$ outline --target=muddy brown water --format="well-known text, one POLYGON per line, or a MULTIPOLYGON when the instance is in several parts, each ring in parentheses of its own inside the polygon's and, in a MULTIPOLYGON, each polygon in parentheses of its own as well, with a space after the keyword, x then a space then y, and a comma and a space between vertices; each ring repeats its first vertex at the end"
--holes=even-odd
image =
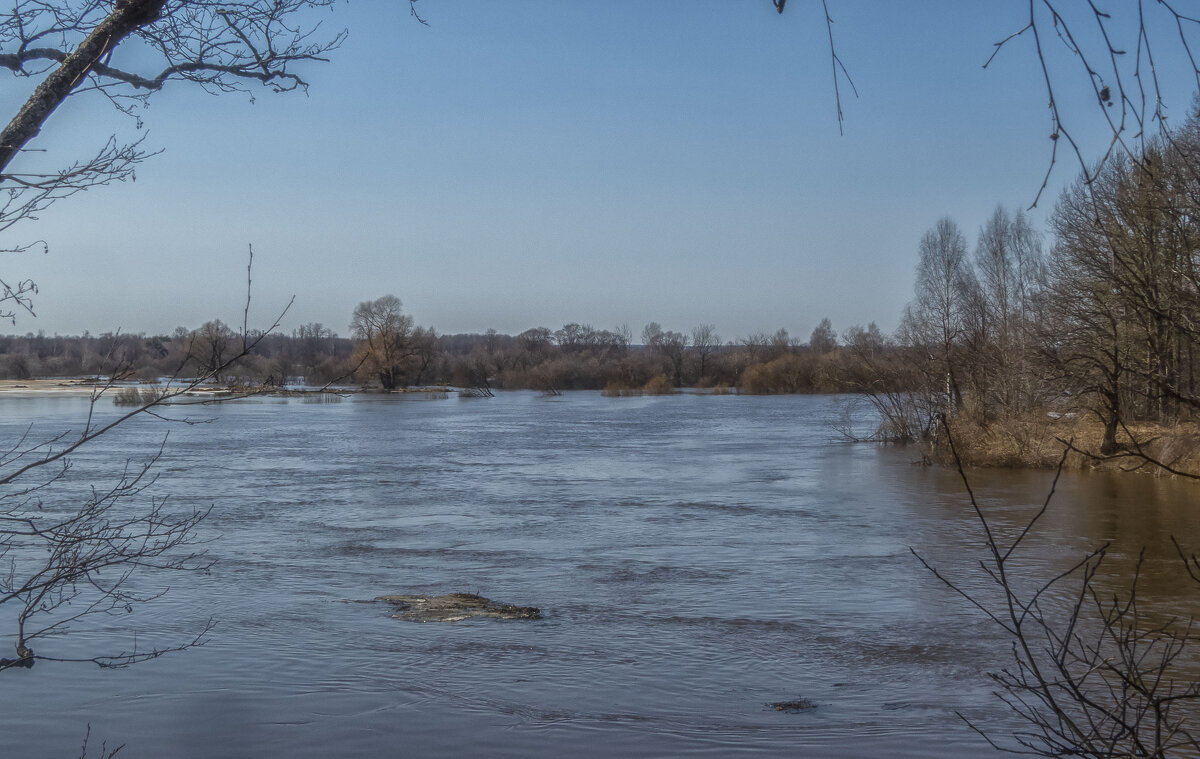
MULTIPOLYGON (((363 396, 325 405, 270 398, 179 411, 201 424, 137 423, 110 435, 74 462, 69 489, 100 480, 128 457, 141 458, 170 432, 155 491, 178 509, 214 506, 202 532, 217 563, 210 573, 170 577, 168 595, 120 616, 81 623, 67 636, 42 642, 38 652, 69 657, 115 650, 176 643, 211 617, 218 622, 205 646, 121 670, 48 662, 0 673, 0 757, 74 757, 90 723, 93 748, 124 743, 123 757, 372 756, 667 756, 958 757, 996 754, 955 715, 960 711, 1003 736, 1016 724, 991 694, 985 672, 1006 663, 1004 638, 918 565, 911 546, 976 590, 987 586, 971 567, 981 553, 980 533, 955 472, 914 466, 909 451, 844 442, 832 428, 844 399, 822 396, 605 398, 591 392, 546 399, 531 393, 501 393, 495 399, 422 401, 363 396), (393 619, 382 605, 343 603, 388 594, 439 594, 476 593, 499 602, 541 608, 541 621, 472 619, 446 624, 411 624, 393 619), (769 703, 814 701, 816 709, 777 711, 769 703)), ((1200 591, 1179 581, 1167 536, 1200 549, 1196 485, 1135 476, 1070 473, 1021 561, 1023 576, 1040 577, 1104 540, 1114 543, 1101 580, 1119 586, 1142 545, 1148 546, 1142 599, 1164 613, 1195 614, 1200 591)), ((1047 492, 1048 472, 972 472, 973 485, 999 530, 1011 532, 1047 492)), ((87 404, 80 398, 0 398, 0 433, 10 440, 33 421, 35 435, 79 426, 87 404)), ((0 605, 0 633, 10 630, 12 611, 0 605)))

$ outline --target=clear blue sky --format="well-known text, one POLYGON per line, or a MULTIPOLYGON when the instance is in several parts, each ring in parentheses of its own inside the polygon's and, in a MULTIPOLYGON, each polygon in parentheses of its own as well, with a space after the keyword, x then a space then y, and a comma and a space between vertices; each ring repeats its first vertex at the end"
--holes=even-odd
MULTIPOLYGON (((1028 42, 1021 41, 984 71, 993 43, 1022 26, 1024 2, 829 0, 841 55, 860 92, 857 100, 843 84, 846 134, 839 136, 827 43, 818 3, 794 0, 780 17, 766 0, 610 0, 606 2, 421 0, 429 28, 410 19, 406 2, 338 5, 323 21, 330 31, 346 27, 350 37, 328 64, 307 68, 310 94, 213 97, 180 82, 154 98, 144 117, 148 145, 164 152, 139 168, 137 180, 67 199, 9 238, 48 240, 50 252, 7 257, 3 272, 37 279, 37 319, 22 315, 12 332, 164 332, 216 318, 240 324, 247 245, 254 244, 256 269, 252 321, 263 327, 294 293, 296 300, 283 328, 317 320, 345 336, 354 305, 391 292, 418 321, 446 333, 585 323, 604 329, 626 322, 636 334, 651 319, 677 331, 712 322, 725 339, 782 327, 804 338, 828 315, 837 330, 872 321, 891 331, 911 295, 918 240, 943 214, 955 218, 971 239, 997 204, 1020 208, 1033 201, 1049 156, 1050 117, 1028 42)), ((36 145, 66 159, 116 133, 133 134, 132 123, 101 101, 80 99, 61 108, 36 145)), ((1034 218, 1039 225, 1077 166, 1066 158, 1034 218)), ((1169 105, 1181 121, 1189 108, 1192 82, 1168 83, 1169 105)), ((29 93, 24 82, 10 80, 0 95, 7 114, 29 93)), ((1091 152, 1106 144, 1100 125, 1078 126, 1091 152)))

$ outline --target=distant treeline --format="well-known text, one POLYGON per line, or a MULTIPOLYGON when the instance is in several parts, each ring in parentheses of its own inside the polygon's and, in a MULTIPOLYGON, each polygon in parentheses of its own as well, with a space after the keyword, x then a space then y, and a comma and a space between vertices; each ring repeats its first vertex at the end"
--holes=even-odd
POLYGON ((619 395, 694 387, 759 394, 853 391, 873 403, 882 420, 877 439, 928 443, 940 448, 952 426, 962 442, 981 452, 972 461, 1015 464, 1039 461, 1041 443, 1061 438, 1103 456, 1146 455, 1149 446, 1183 429, 1191 437, 1174 447, 1200 455, 1200 232, 1200 116, 1196 115, 1138 155, 1115 152, 1062 192, 1049 219, 1049 243, 1024 214, 997 209, 980 227, 973 246, 954 220, 944 217, 920 240, 913 298, 894 335, 886 336, 873 324, 836 333, 827 318, 803 341, 782 330, 724 341, 708 323, 680 333, 650 322, 636 339, 628 328, 609 330, 573 323, 554 330, 539 326, 512 336, 498 333, 443 335, 417 324, 394 295, 363 302, 353 310, 348 338, 317 323, 304 325, 291 334, 243 335, 218 320, 167 335, 0 336, 0 377, 10 379, 90 375, 155 378, 215 374, 223 382, 256 385, 351 383, 388 390, 427 385, 557 391, 591 389, 619 395), (246 357, 224 368, 245 342, 253 346, 246 357))
MULTIPOLYGON (((430 385, 554 391, 588 389, 618 394, 694 387, 760 394, 861 391, 866 383, 878 389, 880 363, 900 362, 899 349, 874 326, 849 328, 840 338, 825 319, 806 341, 791 337, 785 329, 723 342, 711 325, 700 325, 687 333, 665 330, 655 322, 646 326, 636 344, 627 329, 610 331, 572 323, 554 331, 540 326, 513 336, 499 333, 439 335, 434 329, 416 326, 392 295, 359 305, 351 338, 341 337, 319 323, 306 324, 290 334, 249 334, 250 341, 257 341, 249 356, 235 364, 220 380, 237 384, 351 384, 388 389, 430 385)), ((161 377, 198 375, 219 366, 240 349, 244 335, 216 319, 194 329, 178 328, 170 335, 104 333, 99 335, 57 336, 38 334, 0 336, 0 378, 14 380, 47 377, 115 375, 150 381, 161 377)), ((895 382, 882 389, 902 390, 895 382)))

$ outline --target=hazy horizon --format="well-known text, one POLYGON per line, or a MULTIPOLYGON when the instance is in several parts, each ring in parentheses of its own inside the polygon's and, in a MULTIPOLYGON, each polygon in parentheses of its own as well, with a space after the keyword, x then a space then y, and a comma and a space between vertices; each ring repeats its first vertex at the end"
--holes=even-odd
MULTIPOLYGON (((1024 39, 982 69, 996 42, 1022 26, 1021 9, 939 0, 908 8, 880 2, 863 14, 831 2, 838 49, 860 95, 841 80, 845 136, 840 136, 821 8, 798 5, 779 16, 768 3, 695 2, 495 5, 476 0, 451 5, 425 0, 426 28, 410 18, 407 6, 345 5, 322 17, 327 31, 348 27, 350 37, 329 63, 303 67, 310 93, 209 96, 185 83, 172 83, 150 101, 141 131, 100 96, 78 95, 63 106, 32 145, 59 161, 97 148, 112 132, 163 152, 140 166, 136 180, 66 198, 8 235, 11 242, 46 241, 50 251, 9 255, 8 278, 37 281, 36 318, 21 314, 9 333, 167 332, 213 319, 241 324, 248 244, 256 251, 251 325, 266 327, 294 294, 297 299, 281 328, 317 321, 345 336, 354 305, 392 292, 416 321, 447 333, 498 331, 507 334, 576 322, 610 330, 626 322, 636 334, 650 320, 681 332, 711 322, 725 339, 784 328, 802 340, 827 316, 838 330, 873 321, 890 333, 910 297, 919 237, 943 216, 953 217, 971 239, 998 204, 1023 209, 1035 198, 1050 157, 1050 123, 1039 71, 1024 39)), ((1181 121, 1191 103, 1192 81, 1168 78, 1170 60, 1159 66, 1169 109, 1181 121)), ((1038 228, 1077 166, 1063 156, 1032 219, 1038 228)), ((1099 155, 1110 138, 1103 124, 1080 119, 1075 133, 1088 155, 1099 155)), ((15 85, 3 95, 11 113, 29 93, 15 85)), ((1089 108, 1082 90, 1063 106, 1089 108)))

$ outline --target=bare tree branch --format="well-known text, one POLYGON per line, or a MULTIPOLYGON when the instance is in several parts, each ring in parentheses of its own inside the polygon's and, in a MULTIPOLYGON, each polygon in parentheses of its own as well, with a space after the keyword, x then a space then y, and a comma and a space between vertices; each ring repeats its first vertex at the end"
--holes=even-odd
MULTIPOLYGON (((1200 750, 1200 682, 1188 674, 1184 653, 1198 641, 1191 624, 1160 613, 1151 616, 1140 609, 1138 587, 1145 556, 1140 554, 1126 589, 1115 592, 1103 590, 1097 575, 1107 555, 1107 544, 1093 550, 1065 570, 1046 580, 1023 576, 1015 567, 1016 552, 1048 509, 1055 484, 1040 509, 1020 527, 1014 540, 1005 547, 973 492, 957 453, 954 460, 984 535, 987 556, 980 564, 995 593, 973 590, 942 572, 914 551, 923 565, 939 580, 981 612, 1010 638, 1012 665, 989 675, 998 688, 997 696, 1028 726, 1011 734, 1011 742, 997 739, 981 726, 960 713, 960 717, 994 748, 1013 753, 1049 757, 1076 756, 1096 758, 1189 756, 1200 750)), ((1200 565, 1174 542, 1185 568, 1194 580, 1200 581, 1200 565)))
MULTIPOLYGON (((92 392, 88 413, 78 433, 63 432, 40 440, 33 437, 30 426, 0 456, 0 607, 11 602, 18 608, 13 632, 17 658, 0 660, 0 669, 30 665, 37 659, 88 661, 105 666, 123 666, 201 644, 212 626, 211 620, 188 642, 166 647, 134 648, 76 660, 33 653, 33 643, 66 631, 89 616, 127 613, 136 604, 152 600, 166 591, 147 589, 132 580, 146 571, 196 571, 211 566, 197 529, 211 509, 170 510, 168 500, 149 493, 158 478, 154 471, 164 452, 167 437, 141 462, 130 460, 106 487, 91 486, 87 496, 73 501, 74 479, 68 480, 73 454, 139 416, 171 419, 159 412, 246 358, 266 336, 277 328, 290 303, 266 332, 252 334, 245 325, 237 350, 221 354, 198 375, 185 379, 178 375, 135 407, 106 420, 95 415, 96 407, 128 373, 118 365, 92 392)), ((246 397, 256 391, 249 387, 226 398, 246 397)), ((247 285, 251 282, 252 268, 247 269, 247 285)), ((244 311, 248 319, 249 295, 244 311)))

